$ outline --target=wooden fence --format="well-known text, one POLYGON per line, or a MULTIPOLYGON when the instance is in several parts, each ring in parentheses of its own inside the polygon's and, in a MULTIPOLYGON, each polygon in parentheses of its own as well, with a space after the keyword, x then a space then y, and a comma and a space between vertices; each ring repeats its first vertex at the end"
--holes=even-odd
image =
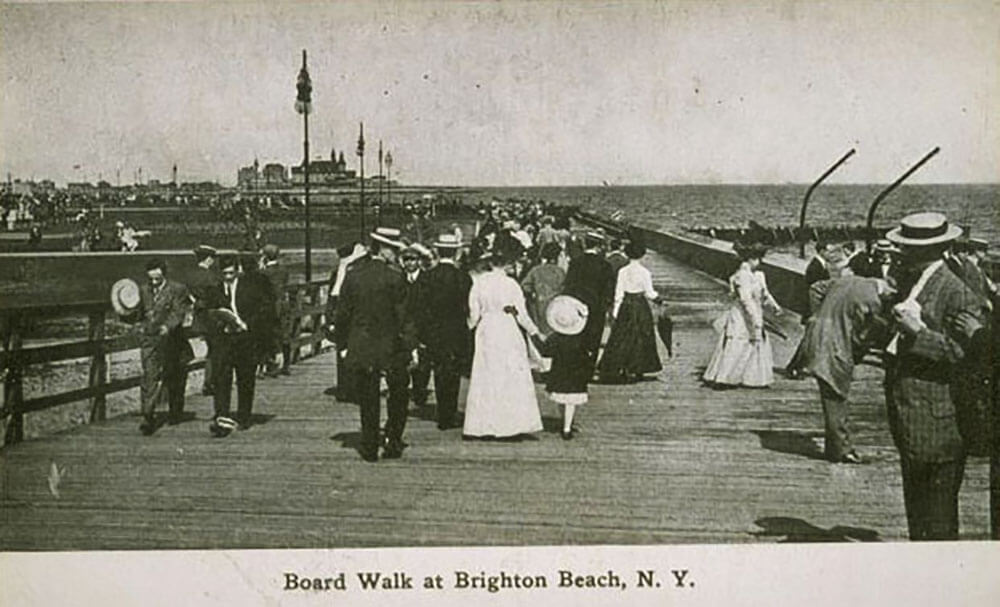
MULTIPOLYGON (((116 337, 106 336, 108 314, 113 313, 107 300, 0 307, 0 331, 3 349, 0 353, 0 375, 3 379, 4 393, 0 419, 9 418, 4 438, 5 446, 22 441, 24 436, 24 415, 63 405, 90 400, 90 422, 105 420, 106 415, 106 398, 108 394, 136 388, 140 385, 141 373, 109 381, 108 355, 115 353, 139 349, 140 336, 134 332, 116 337), (87 385, 73 390, 24 398, 23 381, 26 369, 34 365, 84 358, 90 359, 87 385), (40 321, 63 317, 87 318, 86 338, 48 345, 25 346, 25 341, 33 325, 40 321)), ((308 283, 289 285, 288 292, 292 302, 291 363, 320 353, 324 337, 323 319, 328 281, 315 280, 308 283), (303 346, 307 347, 305 355, 300 351, 303 346)), ((199 358, 188 364, 189 371, 203 368, 206 360, 199 358)), ((190 331, 188 337, 198 336, 190 331)))

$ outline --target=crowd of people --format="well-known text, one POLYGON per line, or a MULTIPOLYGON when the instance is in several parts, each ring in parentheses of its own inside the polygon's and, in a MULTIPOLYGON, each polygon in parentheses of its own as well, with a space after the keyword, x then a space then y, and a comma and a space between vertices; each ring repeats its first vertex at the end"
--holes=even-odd
MULTIPOLYGON (((958 540, 958 497, 969 455, 997 457, 1000 444, 997 428, 997 332, 998 289, 982 266, 989 244, 969 237, 939 213, 918 213, 906 216, 896 228, 864 248, 820 242, 805 271, 809 308, 803 316, 804 336, 785 369, 790 378, 813 377, 817 384, 824 422, 824 456, 833 463, 861 464, 867 461, 855 447, 849 425, 849 399, 855 368, 866 359, 882 360, 888 427, 900 454, 904 494, 910 537, 916 540, 958 540)), ((763 312, 766 307, 781 311, 768 289, 763 273, 758 269, 766 250, 759 246, 738 244, 735 248, 742 262, 728 282, 734 303, 715 324, 720 338, 703 377, 713 387, 766 387, 773 382, 773 358, 763 312)))
MULTIPOLYGON (((365 242, 352 242, 338 249, 339 264, 331 274, 325 328, 336 349, 336 385, 327 390, 339 400, 359 404, 361 427, 360 455, 366 462, 403 457, 408 406, 427 407, 432 376, 438 429, 459 428, 465 440, 516 440, 544 429, 534 382, 543 381, 548 397, 562 409, 561 437, 569 441, 577 435, 577 412, 589 402, 588 384, 634 382, 663 369, 655 336, 670 323, 643 259, 646 251, 641 242, 615 239, 600 231, 571 232, 568 216, 537 202, 495 202, 481 207, 475 228, 427 226, 378 227, 365 242), (464 408, 458 402, 461 377, 469 380, 464 408), (382 395, 387 397, 387 423, 379 428, 382 395)), ((853 444, 847 419, 854 368, 874 352, 882 361, 889 430, 900 453, 907 516, 912 539, 958 539, 958 496, 967 457, 998 449, 989 416, 996 402, 995 369, 997 289, 980 265, 986 249, 936 212, 908 216, 884 238, 848 256, 843 246, 821 242, 806 271, 810 305, 803 319, 805 334, 788 367, 789 377, 812 376, 817 383, 825 428, 825 456, 833 463, 860 464, 866 460, 853 444)), ((131 317, 144 325, 143 366, 152 369, 143 384, 143 433, 155 431, 153 412, 162 394, 184 393, 172 375, 190 356, 177 333, 188 308, 210 347, 205 392, 215 396, 212 434, 221 437, 252 424, 253 388, 259 373, 288 373, 288 271, 281 265, 277 248, 268 244, 259 257, 219 258, 209 246, 196 250, 202 274, 188 286, 172 285, 162 264, 151 264, 131 317), (238 391, 236 414, 231 414, 230 395, 234 373, 238 391)), ((765 388, 774 381, 773 359, 765 308, 781 313, 760 267, 766 252, 761 245, 737 244, 740 265, 728 282, 732 303, 714 325, 720 335, 702 378, 713 388, 765 388)), ((171 423, 177 420, 184 401, 169 398, 171 423)), ((669 329, 658 334, 670 350, 669 329)))

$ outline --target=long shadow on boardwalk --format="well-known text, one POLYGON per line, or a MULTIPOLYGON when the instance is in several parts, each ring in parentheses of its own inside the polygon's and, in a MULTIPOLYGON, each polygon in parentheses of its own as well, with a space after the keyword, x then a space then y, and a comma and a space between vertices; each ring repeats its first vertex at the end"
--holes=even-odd
POLYGON ((754 430, 750 431, 759 437, 761 445, 764 449, 789 454, 803 456, 812 459, 822 460, 826 459, 822 451, 816 443, 813 437, 822 437, 823 433, 780 430, 754 430))
POLYGON ((750 533, 756 537, 784 537, 778 543, 831 542, 881 542, 878 532, 870 529, 839 525, 826 529, 814 525, 804 520, 798 518, 780 517, 763 517, 755 520, 755 524, 761 527, 762 531, 750 533))

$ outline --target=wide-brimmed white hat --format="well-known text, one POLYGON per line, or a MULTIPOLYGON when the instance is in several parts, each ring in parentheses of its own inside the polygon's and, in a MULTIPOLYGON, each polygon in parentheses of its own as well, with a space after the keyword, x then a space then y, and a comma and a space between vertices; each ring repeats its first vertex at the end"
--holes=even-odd
POLYGON ((126 277, 115 282, 112 287, 110 295, 111 303, 116 313, 120 316, 126 316, 134 312, 138 308, 140 301, 139 285, 133 280, 126 277))
POLYGON ((960 226, 950 225, 945 215, 935 212, 922 212, 909 215, 901 219, 900 226, 887 232, 886 238, 893 243, 909 246, 926 246, 944 243, 958 238, 962 233, 960 226))
POLYGON ((372 239, 391 246, 400 248, 404 245, 400 242, 401 232, 399 229, 383 227, 378 227, 375 231, 370 234, 372 239))
POLYGON ((546 309, 546 322, 555 332, 566 335, 576 335, 582 332, 586 324, 589 312, 585 304, 572 296, 560 295, 552 299, 546 309))

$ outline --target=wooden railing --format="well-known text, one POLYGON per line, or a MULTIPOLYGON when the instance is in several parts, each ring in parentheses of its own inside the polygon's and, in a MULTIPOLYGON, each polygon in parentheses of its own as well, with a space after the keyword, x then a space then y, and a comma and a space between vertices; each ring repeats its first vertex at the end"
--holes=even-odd
MULTIPOLYGON (((0 332, 4 349, 0 353, 0 372, 4 385, 3 405, 0 409, 0 419, 9 418, 4 438, 5 445, 21 442, 24 437, 24 415, 71 403, 90 400, 90 422, 105 420, 106 416, 106 395, 139 387, 142 373, 111 381, 109 377, 108 355, 115 353, 139 349, 140 336, 134 333, 109 338, 106 334, 108 316, 112 308, 106 300, 88 302, 52 303, 27 306, 0 307, 0 332), (84 358, 90 358, 87 386, 72 390, 24 398, 23 384, 26 370, 35 365, 84 358), (87 318, 86 339, 78 339, 50 345, 23 346, 36 322, 61 317, 87 318)), ((291 363, 320 354, 324 337, 323 324, 327 280, 315 280, 309 283, 289 285, 288 292, 291 301, 292 331, 288 337, 292 352, 291 363), (308 347, 304 357, 301 352, 303 345, 308 347)), ((203 368, 206 360, 199 358, 188 364, 189 371, 203 368)), ((193 333, 188 333, 190 338, 198 337, 193 333)))

